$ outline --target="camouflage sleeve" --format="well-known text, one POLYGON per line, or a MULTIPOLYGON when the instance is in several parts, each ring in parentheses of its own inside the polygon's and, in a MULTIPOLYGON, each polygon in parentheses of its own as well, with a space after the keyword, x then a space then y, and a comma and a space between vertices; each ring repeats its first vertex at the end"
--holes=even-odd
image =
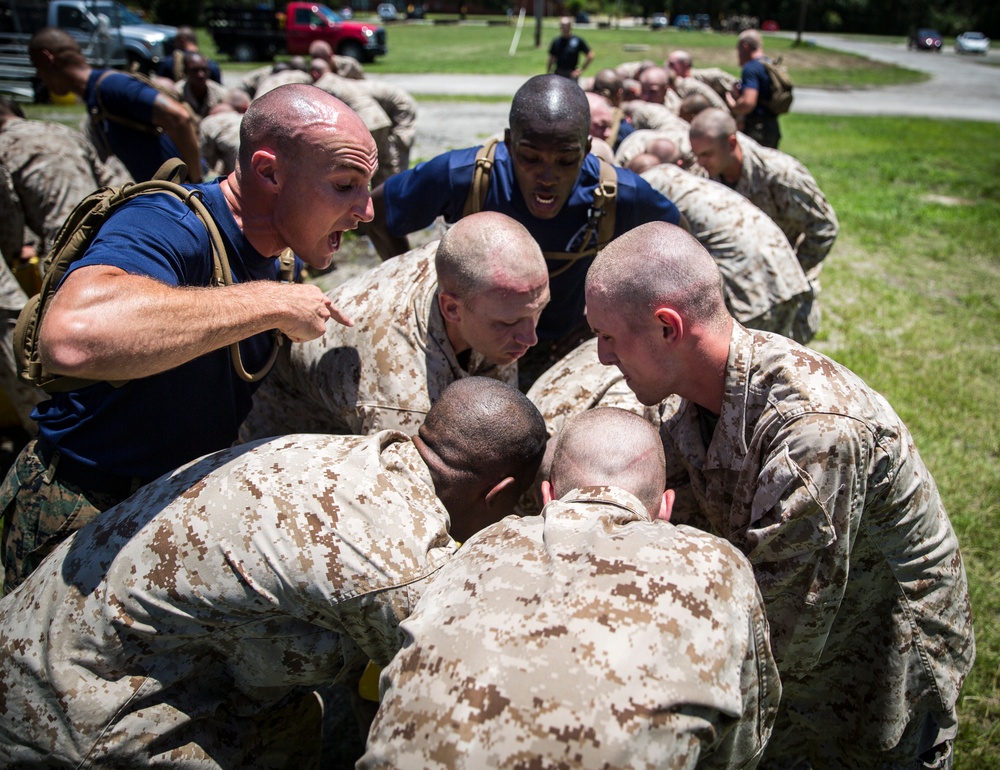
POLYGON ((710 753, 700 758, 698 765, 700 770, 751 768, 757 765, 770 738, 782 691, 779 674, 770 647, 769 630, 762 599, 758 589, 747 623, 747 649, 741 671, 741 691, 743 695, 743 713, 724 733, 720 742, 710 753))
POLYGON ((835 212, 812 178, 807 175, 794 180, 794 184, 783 184, 775 192, 775 204, 782 215, 784 232, 799 231, 802 235, 795 247, 798 259, 804 271, 808 273, 825 258, 836 240, 839 230, 839 225, 835 212))
POLYGON ((762 459, 743 549, 753 566, 766 605, 772 645, 783 676, 809 672, 817 663, 838 612, 847 582, 851 545, 866 498, 866 478, 862 471, 869 466, 873 450, 871 434, 859 423, 840 415, 812 413, 784 424, 770 442, 770 449, 762 459))
POLYGON ((8 264, 17 264, 19 260, 24 237, 24 215, 20 200, 16 194, 10 174, 4 166, 0 165, 0 213, 0 253, 8 264))

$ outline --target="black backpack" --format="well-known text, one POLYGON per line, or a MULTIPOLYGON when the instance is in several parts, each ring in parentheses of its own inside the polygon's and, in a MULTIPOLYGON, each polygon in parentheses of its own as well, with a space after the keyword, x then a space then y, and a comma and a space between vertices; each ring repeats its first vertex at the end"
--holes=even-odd
MULTIPOLYGON (((83 255, 108 217, 123 204, 141 195, 166 193, 174 195, 190 207, 207 228, 212 246, 213 266, 212 286, 232 285, 233 281, 224 243, 215 221, 201 200, 199 191, 185 188, 181 184, 186 174, 186 166, 176 157, 163 164, 151 181, 131 183, 115 188, 107 187, 96 190, 81 201, 69 216, 56 237, 49 254, 40 291, 30 299, 20 312, 14 332, 13 345, 19 378, 50 393, 63 392, 94 384, 95 380, 65 376, 49 372, 42 363, 39 350, 39 332, 46 307, 70 265, 83 255)), ((241 378, 249 382, 258 381, 269 371, 276 357, 284 336, 275 329, 275 345, 268 361, 260 371, 252 374, 245 371, 237 342, 230 346, 234 369, 241 378)), ((281 255, 281 280, 290 281, 294 278, 294 255, 287 248, 281 255)), ((128 381, 112 381, 116 388, 128 381)))

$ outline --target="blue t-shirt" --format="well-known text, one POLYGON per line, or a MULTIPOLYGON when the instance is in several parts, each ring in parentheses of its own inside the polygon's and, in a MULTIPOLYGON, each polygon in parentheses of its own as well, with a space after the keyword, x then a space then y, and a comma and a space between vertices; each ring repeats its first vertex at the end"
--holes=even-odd
MULTIPOLYGON (((180 151, 166 133, 139 130, 106 118, 101 124, 111 150, 122 162, 137 182, 150 180, 164 161, 180 156, 180 151)), ((155 128, 152 120, 154 102, 159 92, 154 88, 126 74, 114 72, 101 81, 99 89, 100 101, 106 112, 155 128)), ((98 109, 97 79, 108 70, 93 70, 87 84, 85 95, 85 101, 89 110, 98 109)))
MULTIPOLYGON (((152 479, 197 457, 230 446, 249 410, 256 384, 247 383, 234 372, 228 346, 198 358, 169 371, 130 381, 119 389, 103 381, 71 392, 53 394, 51 399, 38 405, 32 415, 38 422, 40 435, 64 454, 107 473, 152 479)), ((86 253, 69 271, 96 264, 115 266, 131 274, 144 275, 174 286, 208 286, 212 276, 212 261, 208 230, 181 200, 167 194, 143 196, 126 204, 109 218, 86 253)), ((203 199, 222 233, 235 282, 278 279, 280 268, 278 259, 261 256, 249 243, 233 218, 218 182, 195 186, 203 191, 203 199)), ((259 334, 239 343, 245 368, 254 373, 267 361, 275 341, 272 332, 259 334)))
POLYGON ((763 103, 770 100, 772 95, 771 79, 763 63, 758 59, 753 59, 743 66, 741 73, 741 89, 751 88, 758 90, 758 98, 756 107, 749 115, 756 118, 764 118, 775 119, 775 114, 765 107, 763 103))
MULTIPOLYGON (((390 234, 399 237, 429 226, 439 214, 450 224, 461 218, 471 184, 478 147, 448 152, 388 179, 383 188, 386 219, 390 234)), ((503 213, 524 225, 544 252, 574 252, 580 249, 580 240, 586 231, 588 212, 593 203, 593 192, 599 181, 599 160, 591 154, 586 157, 576 184, 565 206, 554 219, 538 219, 530 213, 515 180, 512 162, 505 145, 501 142, 496 149, 484 210, 503 213)), ((554 277, 550 274, 565 267, 566 261, 548 260, 551 300, 541 315, 537 331, 540 339, 559 340, 584 321, 585 278, 593 257, 579 259, 554 277)), ((618 183, 616 203, 615 237, 647 222, 662 221, 678 224, 679 213, 675 205, 636 174, 623 168, 616 168, 618 183)))

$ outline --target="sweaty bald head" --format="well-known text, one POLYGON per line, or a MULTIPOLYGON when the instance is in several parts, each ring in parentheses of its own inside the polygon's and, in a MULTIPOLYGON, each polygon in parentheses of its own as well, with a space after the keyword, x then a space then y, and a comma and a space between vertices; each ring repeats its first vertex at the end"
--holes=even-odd
POLYGON ((586 294, 588 299, 600 297, 612 306, 620 306, 625 317, 645 320, 656 308, 668 306, 678 311, 685 319, 716 329, 723 328, 729 321, 729 314, 724 303, 721 275, 714 260, 705 248, 689 233, 680 227, 663 222, 652 222, 635 228, 612 241, 594 260, 586 278, 586 294))
POLYGON ((481 212, 461 219, 446 232, 437 249, 435 263, 440 288, 465 301, 486 291, 526 291, 547 281, 548 272, 540 247, 523 225, 506 215, 496 212, 481 212))
POLYGON ((308 155, 310 150, 320 146, 336 146, 338 137, 354 142, 360 138, 363 144, 370 144, 374 158, 375 146, 366 127, 357 114, 337 98, 311 85, 291 84, 273 89, 252 102, 241 121, 240 135, 239 166, 249 167, 250 160, 258 150, 267 148, 293 162, 308 155))
POLYGON ((571 123, 580 137, 581 144, 585 143, 589 130, 590 114, 589 105, 584 91, 573 80, 552 74, 535 76, 527 81, 515 94, 509 115, 509 126, 512 134, 531 133, 544 133, 547 126, 563 126, 571 123))
POLYGON ((615 486, 633 494, 644 504, 652 517, 656 517, 665 487, 665 462, 662 444, 658 434, 651 424, 637 415, 621 409, 604 407, 586 411, 568 420, 558 436, 551 464, 550 476, 554 497, 559 498, 573 489, 588 486, 615 486))

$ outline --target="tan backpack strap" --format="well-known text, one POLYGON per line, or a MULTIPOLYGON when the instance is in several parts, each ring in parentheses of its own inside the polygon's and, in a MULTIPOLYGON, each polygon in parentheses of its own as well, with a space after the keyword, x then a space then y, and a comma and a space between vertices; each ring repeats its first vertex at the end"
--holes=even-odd
POLYGON ((479 150, 476 156, 472 182, 462 215, 463 218, 483 210, 488 192, 490 177, 495 155, 496 146, 499 141, 496 137, 492 137, 479 150))
MULTIPOLYGON (((186 175, 186 166, 177 157, 166 161, 159 169, 150 183, 141 183, 135 187, 140 187, 144 184, 154 184, 161 190, 165 189, 181 199, 200 219, 208 231, 212 250, 213 270, 212 286, 229 286, 233 284, 231 268, 223 239, 217 224, 201 199, 201 191, 197 189, 189 190, 172 179, 183 179, 186 175)), ((240 378, 248 382, 258 382, 269 372, 276 360, 280 347, 283 343, 284 336, 279 330, 274 330, 275 342, 270 356, 261 369, 254 373, 248 372, 243 363, 238 341, 229 346, 233 368, 240 378)), ((294 271, 294 255, 289 255, 294 271)), ((284 275, 285 261, 282 261, 282 275, 284 275)))
POLYGON ((581 249, 576 253, 558 252, 544 252, 543 257, 548 260, 565 262, 560 267, 549 272, 550 278, 560 275, 567 270, 579 259, 594 256, 613 239, 615 227, 617 188, 617 174, 614 166, 599 158, 600 168, 599 182, 593 192, 593 204, 588 213, 588 225, 581 242, 581 249), (597 237, 595 246, 589 246, 596 232, 597 237))
POLYGON ((617 173, 614 166, 599 158, 600 166, 600 181, 594 192, 594 211, 599 212, 599 224, 597 234, 597 250, 604 248, 614 237, 616 218, 617 178, 617 173))
MULTIPOLYGON (((98 77, 94 86, 97 109, 91 109, 91 120, 96 124, 106 119, 135 130, 147 133, 158 134, 163 133, 161 128, 152 124, 145 123, 109 113, 105 107, 101 95, 100 86, 107 77, 114 74, 122 74, 136 79, 143 80, 134 75, 116 70, 107 70, 98 77)), ((107 138, 103 137, 106 144, 107 138)))

